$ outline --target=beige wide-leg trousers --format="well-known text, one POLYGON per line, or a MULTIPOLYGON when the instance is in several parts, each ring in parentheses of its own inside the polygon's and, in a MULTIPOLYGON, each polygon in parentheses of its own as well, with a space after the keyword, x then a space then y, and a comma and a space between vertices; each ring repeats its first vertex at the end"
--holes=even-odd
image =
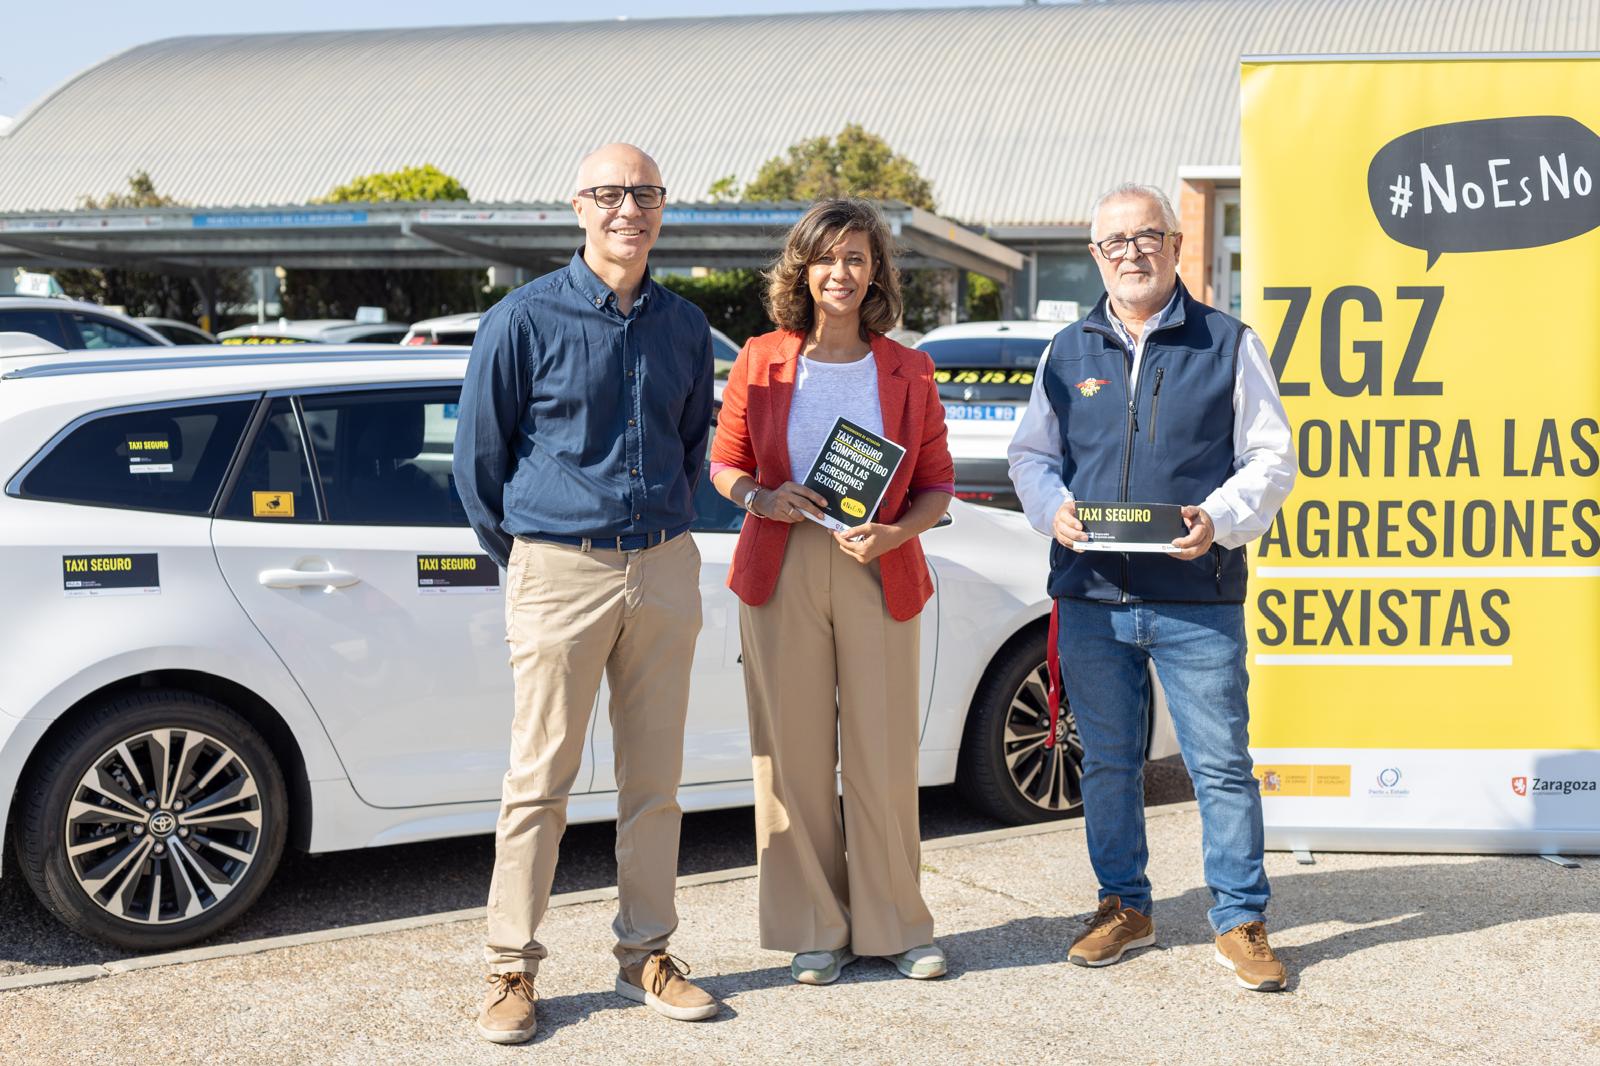
POLYGON ((762 607, 741 606, 741 630, 755 782, 761 946, 794 953, 850 947, 857 955, 889 955, 932 942, 933 920, 921 897, 917 777, 919 734, 919 619, 895 622, 885 608, 877 562, 864 566, 842 553, 829 531, 807 520, 792 527, 775 593, 762 607), (835 765, 842 769, 843 817, 835 785, 835 765))
POLYGON ((681 816, 677 801, 691 665, 701 621, 698 550, 686 533, 653 548, 629 552, 517 539, 506 572, 506 625, 516 692, 509 769, 505 776, 488 907, 487 964, 492 972, 536 972, 547 951, 535 934, 548 905, 569 796, 581 764, 590 716, 603 673, 609 682, 618 798, 617 843, 619 907, 614 926, 617 959, 626 967, 665 947, 677 923, 674 896, 681 816))

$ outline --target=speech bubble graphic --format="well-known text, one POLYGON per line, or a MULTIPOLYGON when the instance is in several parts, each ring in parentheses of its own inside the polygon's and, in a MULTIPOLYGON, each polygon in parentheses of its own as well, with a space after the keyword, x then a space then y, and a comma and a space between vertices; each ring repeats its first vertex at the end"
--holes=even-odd
POLYGON ((1442 254, 1532 248, 1572 239, 1600 225, 1600 135, 1568 116, 1524 116, 1448 123, 1415 130, 1393 139, 1376 153, 1368 168, 1367 187, 1371 208, 1385 233, 1400 244, 1425 250, 1429 270, 1442 254))

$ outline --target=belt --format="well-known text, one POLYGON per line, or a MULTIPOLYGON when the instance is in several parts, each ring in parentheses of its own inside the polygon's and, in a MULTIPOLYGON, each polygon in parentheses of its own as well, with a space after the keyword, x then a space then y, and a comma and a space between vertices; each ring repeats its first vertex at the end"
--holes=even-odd
POLYGON ((590 552, 597 549, 624 552, 643 550, 661 545, 688 530, 689 526, 685 525, 675 529, 617 536, 582 536, 542 533, 532 533, 523 535, 525 539, 578 547, 581 551, 590 552))

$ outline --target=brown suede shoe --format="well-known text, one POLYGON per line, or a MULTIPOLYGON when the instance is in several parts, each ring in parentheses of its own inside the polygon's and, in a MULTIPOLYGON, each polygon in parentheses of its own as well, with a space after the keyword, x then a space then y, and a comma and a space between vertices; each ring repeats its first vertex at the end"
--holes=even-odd
POLYGON ((1234 971, 1238 985, 1254 991, 1282 991, 1286 984, 1286 969, 1276 957, 1269 943, 1264 923, 1260 920, 1244 923, 1215 938, 1216 961, 1234 971))
POLYGON ((643 962, 621 968, 615 984, 615 991, 626 998, 643 1003, 665 1016, 676 1020, 689 1021, 708 1019, 718 1012, 720 1006, 709 994, 686 979, 690 968, 682 961, 662 950, 649 955, 643 962))
POLYGON ((531 1039, 536 1031, 536 1008, 537 996, 531 975, 522 971, 488 975, 490 990, 476 1024, 479 1035, 489 1041, 499 1044, 517 1044, 531 1039))
POLYGON ((1107 966, 1120 961, 1126 951, 1155 944, 1154 920, 1130 908, 1124 908, 1119 897, 1112 895, 1102 900, 1097 911, 1084 922, 1089 929, 1074 942, 1069 952, 1069 961, 1077 965, 1091 967, 1107 966))

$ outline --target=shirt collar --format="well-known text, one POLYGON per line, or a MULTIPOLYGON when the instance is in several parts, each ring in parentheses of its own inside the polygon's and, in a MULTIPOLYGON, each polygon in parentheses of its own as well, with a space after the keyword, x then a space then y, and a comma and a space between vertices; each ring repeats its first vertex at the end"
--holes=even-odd
MULTIPOLYGON (((615 303, 615 293, 596 275, 583 258, 583 250, 581 246, 574 254, 568 268, 569 277, 573 285, 594 307, 599 308, 615 303)), ((637 312, 647 303, 654 287, 654 283, 647 266, 634 307, 637 312)))
MULTIPOLYGON (((1181 281, 1175 288, 1172 296, 1169 301, 1158 314, 1147 320, 1140 336, 1141 341, 1155 331, 1161 328, 1163 323, 1173 314, 1182 294, 1181 281)), ((1133 341, 1127 328, 1117 315, 1108 297, 1106 311, 1108 319, 1119 336, 1132 347, 1133 341)))

